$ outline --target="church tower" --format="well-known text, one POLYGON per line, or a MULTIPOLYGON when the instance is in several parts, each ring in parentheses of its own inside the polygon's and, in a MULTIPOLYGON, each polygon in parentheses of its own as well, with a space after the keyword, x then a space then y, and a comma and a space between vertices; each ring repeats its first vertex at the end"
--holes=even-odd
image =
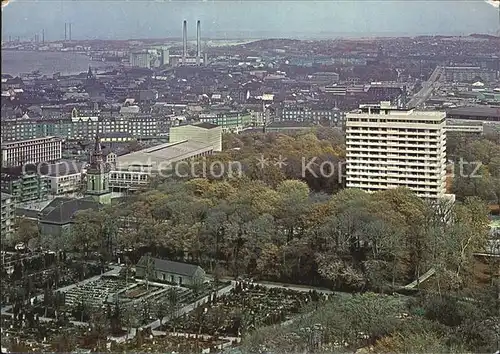
POLYGON ((89 64, 89 68, 87 74, 87 80, 91 80, 95 79, 94 74, 90 65, 89 64))
POLYGON ((88 199, 92 199, 103 204, 111 204, 111 194, 109 186, 110 167, 103 159, 100 141, 99 137, 96 134, 94 150, 90 158, 89 165, 87 169, 87 187, 85 195, 88 199))

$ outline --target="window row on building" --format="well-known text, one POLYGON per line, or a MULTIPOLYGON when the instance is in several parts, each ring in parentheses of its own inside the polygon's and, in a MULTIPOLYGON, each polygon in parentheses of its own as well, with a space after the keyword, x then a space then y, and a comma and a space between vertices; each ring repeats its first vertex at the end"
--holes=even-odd
POLYGON ((76 120, 71 118, 56 120, 8 120, 2 122, 2 129, 1 133, 2 141, 13 141, 40 138, 48 136, 54 136, 69 140, 80 139, 85 139, 98 133, 102 134, 123 133, 127 133, 137 136, 145 136, 143 137, 164 135, 169 132, 170 121, 168 117, 162 116, 142 115, 138 117, 131 116, 107 117, 103 117, 98 120, 84 119, 76 120))

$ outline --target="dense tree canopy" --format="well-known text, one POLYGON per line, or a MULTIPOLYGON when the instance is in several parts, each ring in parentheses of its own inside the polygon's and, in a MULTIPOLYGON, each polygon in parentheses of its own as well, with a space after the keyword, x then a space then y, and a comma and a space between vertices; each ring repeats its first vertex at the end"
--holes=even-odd
POLYGON ((459 288, 464 286, 472 265, 472 253, 483 248, 488 236, 488 210, 480 199, 470 198, 450 208, 447 220, 436 216, 435 207, 421 200, 408 190, 400 189, 369 194, 358 190, 343 190, 331 197, 311 192, 306 183, 298 180, 285 180, 273 188, 261 181, 244 178, 229 181, 219 180, 195 179, 184 182, 170 182, 160 185, 158 189, 129 197, 124 202, 99 211, 81 211, 75 218, 72 247, 85 251, 100 251, 114 233, 115 248, 149 249, 155 254, 200 264, 211 270, 219 263, 232 275, 247 274, 266 279, 321 284, 340 289, 380 289, 409 282, 433 267, 437 270, 441 287, 459 288))
POLYGON ((453 191, 459 200, 469 196, 477 196, 488 202, 496 204, 500 204, 500 133, 496 132, 480 137, 461 135, 450 135, 448 138, 448 158, 455 161, 453 191))

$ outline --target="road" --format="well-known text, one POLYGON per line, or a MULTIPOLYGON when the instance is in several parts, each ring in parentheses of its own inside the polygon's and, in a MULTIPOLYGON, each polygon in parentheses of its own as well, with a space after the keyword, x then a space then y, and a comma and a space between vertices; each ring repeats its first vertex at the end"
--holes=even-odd
POLYGON ((427 100, 435 89, 439 88, 440 86, 439 80, 442 74, 444 69, 442 67, 438 66, 433 72, 427 81, 422 83, 422 89, 412 97, 412 99, 408 102, 407 106, 411 108, 419 106, 427 100))

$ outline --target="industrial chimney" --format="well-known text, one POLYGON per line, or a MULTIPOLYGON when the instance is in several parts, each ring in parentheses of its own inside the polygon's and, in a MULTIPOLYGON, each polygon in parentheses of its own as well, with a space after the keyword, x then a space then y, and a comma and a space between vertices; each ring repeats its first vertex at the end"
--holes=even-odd
POLYGON ((197 48, 196 59, 196 63, 199 67, 200 64, 201 54, 201 29, 200 20, 198 20, 197 23, 197 48))
POLYGON ((186 65, 187 50, 187 22, 185 19, 183 22, 183 45, 182 64, 185 65, 186 65))

